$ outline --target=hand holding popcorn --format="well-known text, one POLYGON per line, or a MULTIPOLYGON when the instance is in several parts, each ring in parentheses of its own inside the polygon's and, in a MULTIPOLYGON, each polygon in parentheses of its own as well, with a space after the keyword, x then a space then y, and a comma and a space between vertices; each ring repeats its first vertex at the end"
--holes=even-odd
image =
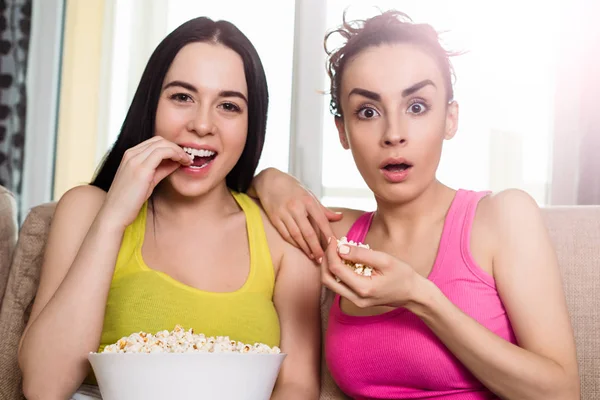
MULTIPOLYGON (((349 260, 344 260, 345 265, 351 267, 356 274, 366 276, 371 276, 373 269, 369 266, 358 262, 354 262, 349 260)), ((349 242, 346 237, 343 237, 337 241, 338 250, 343 245, 357 246, 361 248, 370 249, 369 244, 357 243, 351 240, 349 242)), ((340 278, 336 277, 336 281, 340 282, 340 278)))
POLYGON ((378 306, 402 307, 416 298, 415 294, 419 293, 419 287, 428 283, 427 279, 416 273, 409 265, 386 253, 370 249, 367 245, 352 243, 343 238, 338 242, 331 238, 321 268, 323 285, 362 308, 378 306), (365 276, 365 268, 369 268, 370 276, 365 276))

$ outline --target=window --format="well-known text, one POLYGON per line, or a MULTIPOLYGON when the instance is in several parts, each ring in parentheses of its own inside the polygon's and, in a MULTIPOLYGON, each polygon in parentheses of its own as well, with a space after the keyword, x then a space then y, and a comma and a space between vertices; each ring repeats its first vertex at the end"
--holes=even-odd
POLYGON ((166 34, 191 17, 206 15, 214 19, 226 19, 237 25, 255 45, 265 67, 270 93, 270 102, 266 141, 259 170, 271 166, 296 175, 327 204, 369 209, 376 207, 373 196, 355 167, 351 154, 340 146, 333 119, 328 110, 329 96, 320 93, 330 86, 324 70, 323 37, 326 31, 339 25, 344 10, 348 9, 348 19, 369 17, 380 10, 395 8, 408 14, 417 22, 428 22, 439 31, 445 31, 442 37, 448 48, 468 52, 452 60, 456 71, 455 97, 461 106, 458 136, 445 144, 437 178, 452 187, 495 191, 514 186, 526 190, 542 205, 548 204, 548 189, 550 183, 556 61, 554 57, 557 52, 558 0, 520 2, 509 0, 499 3, 470 0, 424 0, 416 2, 403 0, 357 1, 344 0, 256 1, 233 0, 223 3, 192 0, 106 0, 98 120, 98 136, 97 163, 115 140, 146 62, 157 44, 166 34))

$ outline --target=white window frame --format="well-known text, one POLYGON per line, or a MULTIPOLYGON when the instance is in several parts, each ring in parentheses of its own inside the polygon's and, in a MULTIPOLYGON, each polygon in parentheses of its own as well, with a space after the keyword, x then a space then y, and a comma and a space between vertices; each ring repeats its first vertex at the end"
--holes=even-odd
POLYGON ((326 8, 321 0, 296 0, 294 44, 294 63, 292 89, 289 159, 289 172, 300 180, 319 198, 323 196, 322 177, 322 166, 323 104, 321 90, 324 81, 325 65, 325 55, 323 51, 314 51, 323 47, 323 34, 326 29, 326 8))

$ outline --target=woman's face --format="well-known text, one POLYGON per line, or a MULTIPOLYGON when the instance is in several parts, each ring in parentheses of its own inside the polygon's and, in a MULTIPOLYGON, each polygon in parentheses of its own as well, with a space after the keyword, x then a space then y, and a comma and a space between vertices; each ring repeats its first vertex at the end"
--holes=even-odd
POLYGON ((441 154, 443 140, 452 138, 457 129, 458 107, 456 103, 448 104, 443 76, 435 60, 418 46, 409 44, 394 44, 370 47, 360 52, 355 58, 348 61, 342 76, 339 100, 342 107, 343 117, 336 120, 341 143, 347 149, 351 149, 356 164, 365 181, 378 198, 390 202, 404 202, 416 197, 434 181, 441 154))
POLYGON ((247 139, 248 119, 247 88, 243 62, 240 56, 232 50, 220 44, 202 43, 191 43, 182 48, 174 59, 164 79, 156 112, 155 133, 177 144, 194 156, 193 166, 180 168, 166 179, 178 193, 187 196, 196 196, 201 195, 218 185, 222 184, 241 156, 247 139))

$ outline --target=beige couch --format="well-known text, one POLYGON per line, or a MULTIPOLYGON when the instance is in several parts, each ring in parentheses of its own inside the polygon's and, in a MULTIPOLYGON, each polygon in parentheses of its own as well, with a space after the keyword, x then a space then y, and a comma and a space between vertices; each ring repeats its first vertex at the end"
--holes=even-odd
MULTIPOLYGON (((564 285, 576 337, 581 380, 582 400, 600 400, 600 207, 576 207, 574 208, 552 208, 544 210, 548 227, 558 255, 562 271, 564 285)), ((11 269, 4 301, 0 314, 0 400, 12 400, 21 399, 20 378, 16 357, 16 351, 20 335, 26 323, 39 279, 39 271, 45 242, 54 207, 51 203, 34 208, 28 216, 21 230, 11 269)), ((321 400, 339 399, 344 398, 331 379, 323 365, 321 400)), ((324 323, 326 327, 327 313, 323 311, 324 323)), ((326 301, 322 309, 327 310, 330 304, 326 301)))
POLYGON ((0 185, 0 307, 1 307, 7 282, 12 259, 13 252, 17 239, 17 211, 15 198, 11 192, 0 185))

